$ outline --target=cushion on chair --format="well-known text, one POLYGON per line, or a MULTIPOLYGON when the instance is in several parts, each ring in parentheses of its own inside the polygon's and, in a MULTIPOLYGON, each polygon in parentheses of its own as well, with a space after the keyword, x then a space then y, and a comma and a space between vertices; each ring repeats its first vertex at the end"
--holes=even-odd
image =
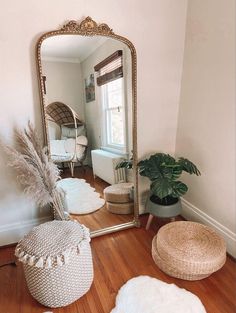
POLYGON ((51 155, 60 156, 64 156, 66 154, 65 147, 65 140, 50 140, 49 144, 50 146, 50 151, 51 155))
MULTIPOLYGON (((74 138, 75 138, 75 128, 73 128, 67 127, 62 125, 61 128, 61 139, 74 138)), ((85 129, 84 125, 77 127, 77 136, 84 135, 85 135, 86 132, 85 129)))

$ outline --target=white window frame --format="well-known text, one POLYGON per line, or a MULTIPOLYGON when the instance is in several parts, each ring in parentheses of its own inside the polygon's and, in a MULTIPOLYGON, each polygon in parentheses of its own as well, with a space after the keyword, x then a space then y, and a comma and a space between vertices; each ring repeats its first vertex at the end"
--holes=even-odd
POLYGON ((123 125, 124 143, 123 145, 111 143, 109 139, 109 135, 111 134, 111 128, 109 132, 110 125, 109 127, 108 112, 114 110, 118 110, 118 107, 109 108, 108 105, 107 84, 102 85, 101 88, 102 111, 103 130, 102 139, 103 149, 109 150, 113 152, 117 152, 122 154, 126 154, 127 152, 127 136, 126 132, 127 130, 126 111, 125 98, 125 94, 124 77, 120 78, 121 80, 122 106, 118 106, 123 109, 123 125))

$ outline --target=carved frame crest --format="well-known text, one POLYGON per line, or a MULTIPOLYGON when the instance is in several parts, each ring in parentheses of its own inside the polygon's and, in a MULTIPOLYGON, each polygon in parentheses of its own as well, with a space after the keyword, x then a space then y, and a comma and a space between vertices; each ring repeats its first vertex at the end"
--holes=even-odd
POLYGON ((76 21, 72 20, 66 23, 61 29, 63 31, 69 31, 82 32, 86 35, 90 35, 97 34, 95 35, 102 34, 100 35, 108 34, 106 35, 113 34, 114 34, 112 30, 107 24, 103 23, 98 25, 91 17, 87 17, 80 23, 79 23, 76 21))

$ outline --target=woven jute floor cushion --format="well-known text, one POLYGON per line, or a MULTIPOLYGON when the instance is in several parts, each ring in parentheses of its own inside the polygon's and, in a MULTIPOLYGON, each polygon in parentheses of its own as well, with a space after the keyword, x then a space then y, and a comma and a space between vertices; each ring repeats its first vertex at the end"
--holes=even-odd
POLYGON ((134 204, 133 202, 121 203, 116 203, 106 202, 106 205, 107 209, 110 213, 117 214, 129 214, 133 213, 134 208, 134 204))
POLYGON ((133 183, 118 183, 120 184, 116 184, 106 187, 104 190, 104 199, 109 202, 116 203, 125 203, 130 202, 132 201, 131 196, 131 192, 133 185, 133 183))
POLYGON ((187 280, 198 280, 207 277, 221 268, 224 264, 226 260, 226 246, 224 241, 215 231, 208 227, 199 223, 183 221, 176 221, 168 224, 162 227, 152 241, 152 255, 155 262, 161 270, 171 276, 187 280))
POLYGON ((66 306, 83 296, 89 289, 93 280, 93 268, 90 244, 90 236, 89 231, 85 226, 81 225, 77 222, 71 221, 52 221, 40 225, 34 228, 18 243, 15 253, 18 258, 23 264, 26 280, 30 293, 37 301, 46 306, 54 308, 66 306))

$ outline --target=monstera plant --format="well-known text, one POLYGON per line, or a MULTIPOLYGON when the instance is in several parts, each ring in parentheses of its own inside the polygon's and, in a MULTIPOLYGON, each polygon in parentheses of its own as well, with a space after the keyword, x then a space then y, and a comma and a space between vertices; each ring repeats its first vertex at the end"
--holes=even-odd
POLYGON ((179 180, 180 177, 183 171, 192 174, 199 176, 200 172, 196 166, 192 162, 185 158, 181 157, 176 159, 168 154, 162 153, 157 153, 152 155, 147 159, 143 160, 138 163, 139 170, 139 174, 146 177, 150 179, 151 183, 150 188, 150 200, 155 203, 163 205, 169 205, 173 204, 177 202, 180 196, 182 196, 186 193, 188 189, 187 185, 179 180))
MULTIPOLYGON (((189 160, 185 158, 181 157, 176 159, 169 154, 161 153, 157 153, 152 155, 148 158, 140 161, 138 164, 139 174, 148 178, 149 178, 151 183, 150 188, 150 200, 155 203, 166 206, 171 205, 179 201, 177 200, 186 193, 188 189, 187 185, 179 180, 182 173, 185 172, 199 176, 201 174, 197 167, 189 160)), ((125 168, 129 169, 132 168, 132 159, 122 161, 117 167, 121 168, 125 168)))

